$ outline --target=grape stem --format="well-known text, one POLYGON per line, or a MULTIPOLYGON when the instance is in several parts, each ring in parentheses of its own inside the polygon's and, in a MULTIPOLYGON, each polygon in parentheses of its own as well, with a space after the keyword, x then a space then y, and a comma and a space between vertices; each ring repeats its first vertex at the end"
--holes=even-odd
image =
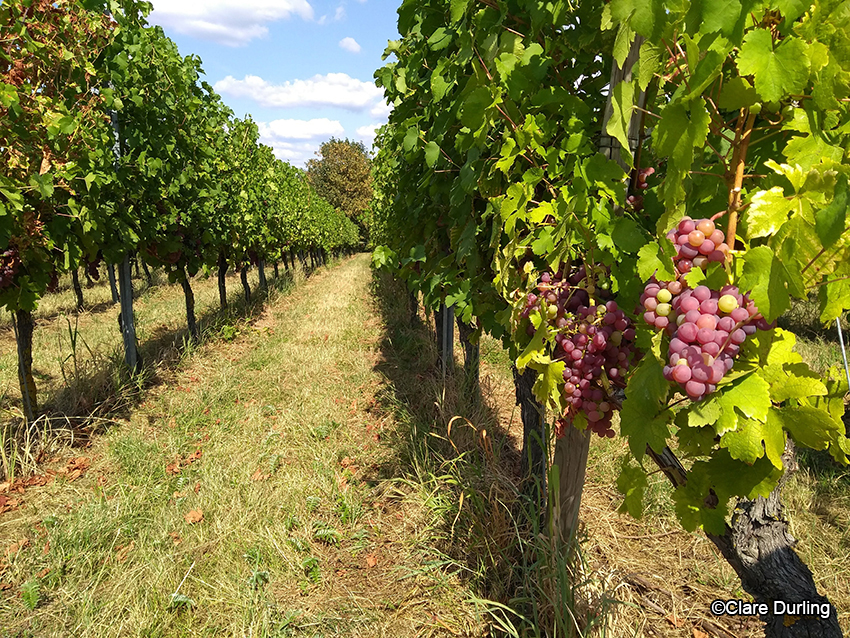
POLYGON ((729 195, 727 211, 729 215, 726 237, 728 245, 733 249, 735 245, 738 219, 738 213, 741 209, 741 192, 746 164, 746 157, 750 139, 756 115, 747 109, 741 109, 736 127, 733 158, 727 177, 729 184, 729 195), (734 174, 730 171, 734 168, 734 174))

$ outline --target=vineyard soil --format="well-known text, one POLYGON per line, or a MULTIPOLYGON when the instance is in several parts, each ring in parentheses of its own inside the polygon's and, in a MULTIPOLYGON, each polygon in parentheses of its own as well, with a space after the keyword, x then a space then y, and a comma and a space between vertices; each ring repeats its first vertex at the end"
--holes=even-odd
MULTIPOLYGON (((22 504, 0 515, 0 636, 140 636, 237 635, 268 636, 490 636, 487 597, 503 604, 528 577, 515 557, 522 546, 514 519, 522 433, 507 354, 492 338, 481 341, 481 395, 470 395, 458 372, 443 389, 436 364, 433 325, 422 311, 410 325, 407 295, 382 277, 373 277, 365 254, 313 273, 270 299, 262 315, 215 334, 159 372, 159 379, 117 424, 82 448, 64 448, 37 469, 49 482, 9 494, 22 504)), ((575 576, 573 613, 580 619, 607 613, 608 636, 759 636, 760 623, 734 623, 708 614, 711 599, 743 597, 737 577, 701 533, 687 534, 677 524, 664 475, 651 475, 646 514, 640 522, 616 513, 621 500, 614 486, 625 441, 593 440, 580 516, 583 564, 575 576)), ((784 492, 799 550, 840 612, 843 630, 850 630, 850 597, 845 584, 850 567, 850 501, 847 477, 818 455, 808 455, 784 492)), ((37 318, 35 365, 48 400, 62 384, 61 358, 68 355, 68 324, 59 313, 74 301, 70 290, 45 299, 37 318)), ((170 348, 184 327, 182 293, 177 285, 152 288, 137 303, 141 342, 170 336, 170 348)), ((101 363, 120 342, 114 311, 99 309, 79 319, 78 332, 95 354, 94 362, 81 344, 77 353, 86 366, 101 363)), ((218 307, 217 280, 193 281, 200 322, 218 307)), ((6 324, 0 327, 2 388, 16 387, 6 324)), ((110 291, 106 284, 85 290, 87 303, 106 304, 110 291)), ((227 278, 233 304, 239 294, 238 274, 227 278)), ((462 347, 456 346, 457 370, 462 371, 462 347)), ((522 627, 517 616, 494 613, 522 627)))

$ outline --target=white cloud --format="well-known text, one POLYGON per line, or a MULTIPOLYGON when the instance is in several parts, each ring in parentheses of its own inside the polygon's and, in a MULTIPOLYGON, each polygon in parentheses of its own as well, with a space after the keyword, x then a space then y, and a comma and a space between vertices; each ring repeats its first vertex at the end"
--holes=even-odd
POLYGON ((344 73, 330 73, 324 76, 318 75, 306 80, 295 80, 276 85, 265 81, 259 76, 247 75, 242 81, 229 76, 215 83, 214 89, 220 94, 232 97, 254 99, 260 106, 274 108, 311 107, 331 106, 354 111, 361 111, 375 106, 375 102, 381 99, 383 92, 372 82, 363 82, 344 73))
POLYGON ((258 124, 259 132, 263 142, 273 147, 275 141, 296 140, 307 140, 344 134, 344 129, 339 121, 325 118, 307 120, 287 119, 275 120, 267 124, 262 122, 258 124))
POLYGON ((344 49, 350 52, 355 53, 360 53, 361 47, 359 43, 357 43, 355 39, 351 37, 345 37, 339 42, 339 46, 344 49))
POLYGON ((258 123, 260 142, 273 148, 275 156, 295 166, 304 168, 307 161, 313 157, 320 144, 330 138, 342 136, 345 131, 339 121, 322 118, 308 120, 280 119, 266 123, 262 122, 258 123))
POLYGON ((376 118, 386 119, 389 115, 392 110, 392 106, 390 106, 386 101, 382 100, 370 110, 370 115, 376 118))
POLYGON ((315 19, 313 9, 307 0, 153 0, 155 10, 150 17, 150 21, 169 30, 233 47, 244 46, 252 39, 264 37, 268 34, 267 23, 289 18, 296 15, 307 21, 315 19))
POLYGON ((335 21, 339 21, 345 18, 346 16, 346 12, 344 6, 340 5, 341 6, 338 6, 335 12, 334 19, 335 21))
POLYGON ((362 126, 356 129, 356 133, 365 144, 366 144, 367 148, 371 148, 375 139, 377 129, 381 127, 381 124, 371 124, 362 126))

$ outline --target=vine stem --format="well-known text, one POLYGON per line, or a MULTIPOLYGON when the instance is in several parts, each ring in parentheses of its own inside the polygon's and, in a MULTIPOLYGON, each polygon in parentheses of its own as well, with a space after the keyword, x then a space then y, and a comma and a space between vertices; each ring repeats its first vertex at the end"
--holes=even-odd
POLYGON ((738 213, 741 207, 741 190, 745 171, 747 151, 756 115, 743 108, 739 115, 735 133, 735 150, 733 154, 732 166, 730 166, 730 185, 727 211, 729 215, 727 226, 726 239, 730 249, 734 249, 735 245, 738 219, 738 213))

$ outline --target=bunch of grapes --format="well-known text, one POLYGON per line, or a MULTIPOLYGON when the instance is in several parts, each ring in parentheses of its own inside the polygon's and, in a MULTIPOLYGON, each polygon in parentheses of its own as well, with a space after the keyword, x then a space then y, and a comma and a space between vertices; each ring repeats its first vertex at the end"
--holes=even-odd
POLYGON ((99 266, 101 261, 101 257, 96 257, 95 260, 86 264, 86 270, 89 277, 91 279, 94 281, 99 281, 100 277, 99 266))
POLYGON ((21 263, 17 248, 10 247, 0 254, 0 291, 12 286, 15 276, 20 269, 21 263))
MULTIPOLYGON (((543 273, 537 287, 537 293, 532 292, 527 295, 521 317, 526 318, 534 311, 539 311, 555 331, 555 358, 565 362, 563 395, 567 409, 556 425, 560 434, 568 420, 580 412, 586 416, 590 429, 601 436, 615 437, 611 421, 616 404, 612 396, 613 389, 625 386, 625 376, 635 357, 633 345, 635 331, 630 320, 613 300, 594 302, 591 297, 596 291, 583 266, 575 270, 569 278, 564 276, 564 269, 555 274, 543 273)), ((536 330, 530 321, 526 332, 532 336, 536 330)))
POLYGON ((729 247, 725 240, 725 234, 709 219, 694 220, 686 216, 680 222, 676 228, 667 233, 667 238, 676 246, 676 256, 674 260, 677 271, 681 274, 686 274, 694 267, 705 269, 709 263, 714 262, 724 263, 727 259, 729 254, 729 247))
POLYGON ((668 236, 678 247, 676 266, 680 274, 679 279, 669 282, 649 281, 640 299, 643 310, 643 319, 652 327, 665 331, 670 338, 664 375, 667 380, 678 384, 692 400, 699 400, 716 390, 716 386, 731 369, 744 341, 758 329, 769 330, 774 326, 768 323, 753 302, 734 285, 726 285, 717 292, 702 284, 691 290, 683 276, 693 267, 702 267, 710 261, 724 262, 728 253, 723 234, 710 220, 694 221, 686 217, 668 236))
MULTIPOLYGON (((655 171, 655 169, 651 167, 645 167, 637 170, 635 187, 640 190, 646 190, 649 186, 647 180, 655 171)), ((627 203, 633 210, 638 211, 642 210, 643 206, 643 196, 641 195, 630 194, 627 198, 627 203)))

